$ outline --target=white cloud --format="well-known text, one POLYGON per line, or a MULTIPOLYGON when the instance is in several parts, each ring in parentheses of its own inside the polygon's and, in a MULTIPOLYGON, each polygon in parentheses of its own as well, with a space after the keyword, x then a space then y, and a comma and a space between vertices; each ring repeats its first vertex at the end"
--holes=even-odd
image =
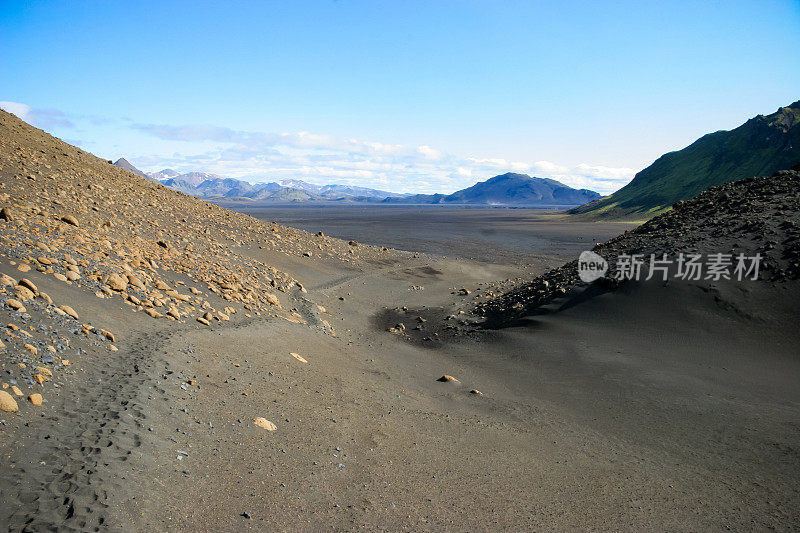
POLYGON ((0 101, 0 108, 6 111, 15 115, 22 120, 26 120, 31 110, 31 108, 27 105, 22 103, 6 101, 0 101))
POLYGON ((441 152, 426 145, 422 145, 417 148, 418 152, 423 155, 426 159, 434 161, 441 160, 444 156, 441 152))
POLYGON ((0 101, 0 108, 12 114, 34 126, 44 129, 57 128, 55 127, 69 128, 73 127, 73 124, 64 112, 54 109, 35 109, 23 103, 7 101, 0 101))
POLYGON ((132 124, 133 129, 167 142, 171 152, 178 146, 182 154, 193 151, 194 155, 151 155, 135 158, 135 163, 152 171, 168 167, 180 171, 201 170, 226 176, 262 182, 293 178, 322 184, 336 182, 393 190, 397 192, 452 192, 501 173, 514 172, 556 179, 572 187, 588 188, 607 195, 632 179, 633 170, 586 164, 568 167, 542 159, 532 163, 493 157, 457 157, 427 145, 413 147, 337 137, 305 131, 294 133, 273 133, 240 131, 209 125, 191 125, 177 126, 146 124, 132 124))
POLYGON ((549 174, 562 174, 568 171, 567 167, 562 166, 548 161, 538 161, 533 163, 533 168, 538 172, 549 174))
POLYGON ((499 158, 479 158, 469 157, 465 160, 476 166, 486 168, 490 168, 503 169, 508 167, 509 163, 507 160, 499 158))

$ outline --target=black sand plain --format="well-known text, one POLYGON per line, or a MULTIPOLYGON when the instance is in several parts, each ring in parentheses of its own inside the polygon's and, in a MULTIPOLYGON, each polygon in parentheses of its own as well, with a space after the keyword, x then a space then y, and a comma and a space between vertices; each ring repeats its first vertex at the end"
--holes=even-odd
POLYGON ((403 250, 470 259, 475 261, 502 264, 540 263, 546 257, 564 261, 574 259, 580 252, 636 226, 636 223, 586 223, 572 221, 560 211, 548 209, 452 207, 448 206, 351 206, 245 207, 231 203, 232 208, 263 220, 273 221, 315 233, 319 230, 333 237, 403 250))

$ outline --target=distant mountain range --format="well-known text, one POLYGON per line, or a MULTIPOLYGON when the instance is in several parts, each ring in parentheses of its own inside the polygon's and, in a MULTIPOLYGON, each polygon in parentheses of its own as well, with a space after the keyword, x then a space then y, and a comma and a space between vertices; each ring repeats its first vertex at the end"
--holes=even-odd
POLYGON ((192 172, 181 174, 174 170, 167 169, 147 174, 137 169, 123 158, 119 158, 115 165, 141 176, 187 194, 219 202, 246 202, 252 205, 307 202, 328 203, 423 204, 503 206, 518 207, 572 207, 600 198, 598 193, 584 189, 574 189, 555 180, 512 173, 500 175, 449 195, 439 194, 423 194, 413 195, 340 184, 318 185, 299 180, 290 179, 267 183, 254 183, 203 172, 192 172))
POLYGON ((767 116, 760 115, 729 131, 720 131, 705 135, 686 148, 663 155, 647 168, 639 172, 629 184, 609 196, 573 209, 569 212, 591 219, 646 219, 661 213, 678 201, 690 199, 710 187, 754 176, 770 176, 777 171, 791 168, 800 161, 800 100, 767 116))

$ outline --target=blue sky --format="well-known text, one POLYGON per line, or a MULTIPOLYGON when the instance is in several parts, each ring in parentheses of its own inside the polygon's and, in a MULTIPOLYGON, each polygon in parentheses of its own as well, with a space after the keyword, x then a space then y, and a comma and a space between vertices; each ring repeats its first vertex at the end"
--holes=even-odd
POLYGON ((295 177, 318 183, 348 183, 406 192, 450 192, 505 171, 519 171, 609 193, 663 153, 681 148, 707 132, 733 128, 754 115, 769 113, 800 98, 800 4, 797 0, 628 2, 400 1, 239 2, 7 1, 0 2, 0 99, 2 106, 55 135, 108 160, 124 156, 142 169, 203 170, 259 182, 295 177))

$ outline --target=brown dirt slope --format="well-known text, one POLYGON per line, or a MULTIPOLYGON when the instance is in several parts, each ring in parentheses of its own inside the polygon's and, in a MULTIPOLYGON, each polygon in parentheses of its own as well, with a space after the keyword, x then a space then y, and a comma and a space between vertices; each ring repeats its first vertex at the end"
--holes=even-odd
POLYGON ((307 324, 325 334, 335 334, 329 322, 320 318, 303 284, 296 276, 264 262, 265 254, 321 259, 356 265, 365 261, 384 261, 395 252, 338 240, 256 220, 249 216, 232 212, 143 179, 50 136, 5 112, 0 110, 0 316, 9 321, 0 333, 0 367, 4 372, 0 387, 23 398, 35 391, 47 399, 48 391, 85 351, 101 342, 105 350, 116 351, 126 332, 151 326, 158 327, 179 323, 202 327, 260 317, 307 324), (119 319, 118 311, 130 312, 130 319, 119 319))
MULTIPOLYGON (((294 255, 313 254, 349 262, 388 253, 367 246, 355 247, 341 241, 255 220, 249 216, 232 212, 145 180, 41 132, 3 111, 0 115, 0 242, 7 259, 24 264, 19 270, 35 269, 80 289, 94 292, 98 298, 123 297, 135 310, 144 311, 156 318, 223 320, 232 310, 243 309, 250 312, 278 314, 281 306, 278 294, 305 290, 296 278, 251 257, 248 248, 275 249, 294 255), (227 310, 210 305, 203 296, 212 293, 225 301, 227 310)), ((17 280, 9 274, 12 297, 17 280)))

